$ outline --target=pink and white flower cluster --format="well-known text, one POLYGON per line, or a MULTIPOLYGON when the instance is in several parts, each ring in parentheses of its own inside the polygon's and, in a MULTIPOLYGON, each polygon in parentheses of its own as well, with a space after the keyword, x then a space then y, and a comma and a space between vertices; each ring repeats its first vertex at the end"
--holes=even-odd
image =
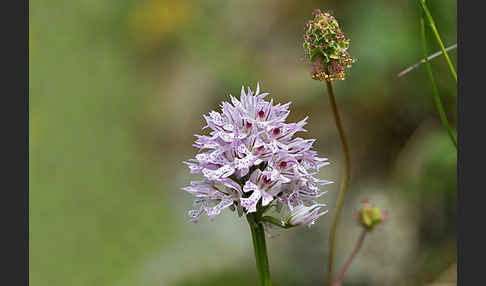
MULTIPOLYGON (((326 158, 318 158, 316 152, 311 149, 315 139, 305 139, 294 136, 298 132, 304 132, 307 118, 295 123, 286 123, 290 104, 274 104, 273 100, 266 101, 267 93, 260 93, 260 88, 258 84, 255 93, 248 88, 247 93, 242 86, 240 100, 230 95, 231 103, 224 101, 221 105, 221 112, 212 111, 204 117, 210 130, 209 135, 194 135, 198 138, 193 145, 200 149, 196 157, 185 162, 193 173, 203 176, 202 180, 193 182, 183 189, 196 197, 193 205, 197 208, 188 212, 191 220, 196 221, 204 211, 212 219, 226 208, 237 210, 239 214, 256 212, 260 208, 268 208, 274 205, 279 212, 285 206, 290 214, 297 206, 310 206, 317 205, 316 199, 326 192, 319 190, 319 186, 328 184, 332 182, 314 177, 321 167, 329 164, 326 158)), ((321 215, 316 212, 306 223, 311 224, 321 215)))

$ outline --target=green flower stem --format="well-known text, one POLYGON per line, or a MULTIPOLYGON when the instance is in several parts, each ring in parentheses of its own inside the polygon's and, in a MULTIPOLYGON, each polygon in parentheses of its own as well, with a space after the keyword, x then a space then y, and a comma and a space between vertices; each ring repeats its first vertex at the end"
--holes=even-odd
POLYGON ((422 39, 422 43, 424 51, 425 59, 425 63, 428 75, 432 88, 434 94, 434 98, 435 104, 440 116, 443 125, 446 129, 452 142, 457 150, 457 142, 449 125, 449 123, 447 118, 442 104, 439 95, 438 91, 432 71, 429 61, 427 57, 428 53, 425 34, 425 22, 423 16, 420 19, 420 26, 422 39))
POLYGON ((344 173, 339 194, 337 200, 335 213, 333 219, 330 235, 330 244, 328 262, 328 285, 332 285, 333 281, 333 266, 334 254, 336 246, 336 238, 337 228, 339 221, 339 216, 342 206, 344 199, 344 195, 346 191, 350 175, 351 168, 350 155, 347 140, 345 135, 343 129, 341 121, 333 92, 332 85, 330 81, 326 81, 329 97, 335 121, 341 141, 345 158, 345 164, 344 173))
MULTIPOLYGON (((457 83, 457 75, 455 70, 450 59, 446 50, 443 44, 437 29, 434 21, 430 12, 425 3, 425 0, 419 0, 420 3, 423 10, 424 11, 430 26, 439 45, 443 53, 452 75, 457 83)), ((427 54, 426 53, 425 58, 427 58, 427 54)))
POLYGON ((366 235, 368 230, 364 229, 360 235, 353 251, 348 259, 345 264, 338 277, 336 281, 333 285, 336 286, 340 286, 347 270, 355 258, 362 246, 366 235))
POLYGON ((256 262, 257 269, 259 276, 259 282, 261 286, 271 286, 268 257, 267 256, 265 237, 263 226, 260 220, 261 218, 259 212, 255 213, 247 214, 247 219, 250 226, 253 241, 254 251, 256 262))
POLYGON ((293 227, 293 226, 287 223, 286 222, 271 216, 263 216, 261 219, 261 221, 265 222, 270 223, 279 227, 286 229, 293 227))

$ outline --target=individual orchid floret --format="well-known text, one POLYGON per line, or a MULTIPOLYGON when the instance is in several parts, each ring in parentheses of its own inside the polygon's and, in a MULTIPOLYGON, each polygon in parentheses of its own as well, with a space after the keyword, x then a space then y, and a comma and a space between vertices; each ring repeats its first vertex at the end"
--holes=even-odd
POLYGON ((345 68, 349 68, 354 61, 351 57, 348 51, 350 41, 343 34, 335 17, 328 11, 322 11, 317 9, 312 12, 314 17, 305 24, 304 39, 303 47, 305 52, 311 63, 311 78, 317 80, 326 80, 330 81, 339 79, 341 80, 345 78, 345 68))
MULTIPOLYGON (((273 100, 265 100, 269 93, 260 93, 260 88, 258 84, 255 91, 242 89, 240 99, 230 96, 230 102, 221 103, 221 112, 213 111, 204 116, 208 133, 204 135, 197 135, 193 146, 199 148, 198 154, 186 162, 191 172, 202 177, 201 181, 193 181, 190 186, 182 189, 196 197, 194 204, 197 208, 188 212, 192 221, 197 221, 201 214, 206 213, 211 220, 227 208, 238 211, 238 215, 258 213, 259 216, 273 205, 280 211, 284 206, 290 213, 301 206, 310 205, 314 206, 308 216, 306 224, 310 224, 324 213, 317 214, 318 208, 323 207, 314 201, 326 192, 318 188, 332 182, 314 177, 320 168, 329 164, 326 158, 317 157, 317 152, 311 149, 315 139, 305 139, 295 136, 299 132, 304 132, 308 117, 295 123, 286 122, 290 104, 274 104, 273 100)), ((292 220, 293 224, 303 219, 303 214, 296 220, 292 220)))
POLYGON ((317 219, 328 212, 328 210, 325 210, 319 213, 320 209, 326 205, 324 204, 315 204, 310 206, 300 205, 293 210, 287 218, 285 222, 290 226, 306 225, 309 227, 314 224, 317 219))
POLYGON ((370 204, 367 200, 362 202, 362 208, 358 211, 357 218, 359 222, 366 230, 371 231, 380 227, 383 222, 387 219, 387 212, 382 210, 379 208, 370 204))

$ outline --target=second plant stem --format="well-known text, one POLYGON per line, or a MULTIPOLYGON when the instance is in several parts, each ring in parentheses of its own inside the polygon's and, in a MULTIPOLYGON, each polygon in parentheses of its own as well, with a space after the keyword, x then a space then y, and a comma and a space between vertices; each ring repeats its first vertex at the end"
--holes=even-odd
POLYGON ((343 147, 344 157, 345 161, 343 178, 341 184, 340 190, 337 201, 330 234, 330 244, 328 262, 328 285, 333 285, 333 264, 334 256, 336 245, 336 234, 339 221, 339 216, 342 206, 344 199, 344 195, 346 191, 350 175, 351 167, 350 156, 349 149, 347 141, 342 125, 339 113, 335 99, 331 82, 326 80, 326 84, 333 114, 341 142, 343 147))
POLYGON ((347 270, 355 258, 362 246, 367 232, 366 230, 363 230, 359 237, 355 247, 353 251, 350 256, 346 262, 337 279, 333 286, 341 286, 342 281, 347 270))

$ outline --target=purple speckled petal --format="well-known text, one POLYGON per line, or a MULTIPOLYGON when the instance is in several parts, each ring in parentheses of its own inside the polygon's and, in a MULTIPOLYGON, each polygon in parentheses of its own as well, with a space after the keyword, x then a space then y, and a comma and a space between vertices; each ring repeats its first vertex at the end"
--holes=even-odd
POLYGON ((225 178, 230 176, 234 173, 235 169, 229 165, 226 165, 216 170, 203 169, 202 171, 205 177, 206 177, 211 180, 215 180, 221 178, 225 178))
POLYGON ((256 211, 256 206, 258 202, 262 195, 261 194, 259 191, 254 191, 250 197, 248 198, 242 198, 240 199, 241 203, 242 206, 247 209, 247 213, 257 212, 256 211))
POLYGON ((222 199, 220 203, 213 207, 206 207, 205 210, 210 219, 214 219, 215 216, 220 214, 221 210, 230 206, 233 205, 233 200, 231 199, 222 199))
POLYGON ((254 183, 250 181, 247 181, 244 186, 243 189, 244 192, 247 193, 245 192, 255 191, 259 191, 259 190, 258 186, 254 183))

